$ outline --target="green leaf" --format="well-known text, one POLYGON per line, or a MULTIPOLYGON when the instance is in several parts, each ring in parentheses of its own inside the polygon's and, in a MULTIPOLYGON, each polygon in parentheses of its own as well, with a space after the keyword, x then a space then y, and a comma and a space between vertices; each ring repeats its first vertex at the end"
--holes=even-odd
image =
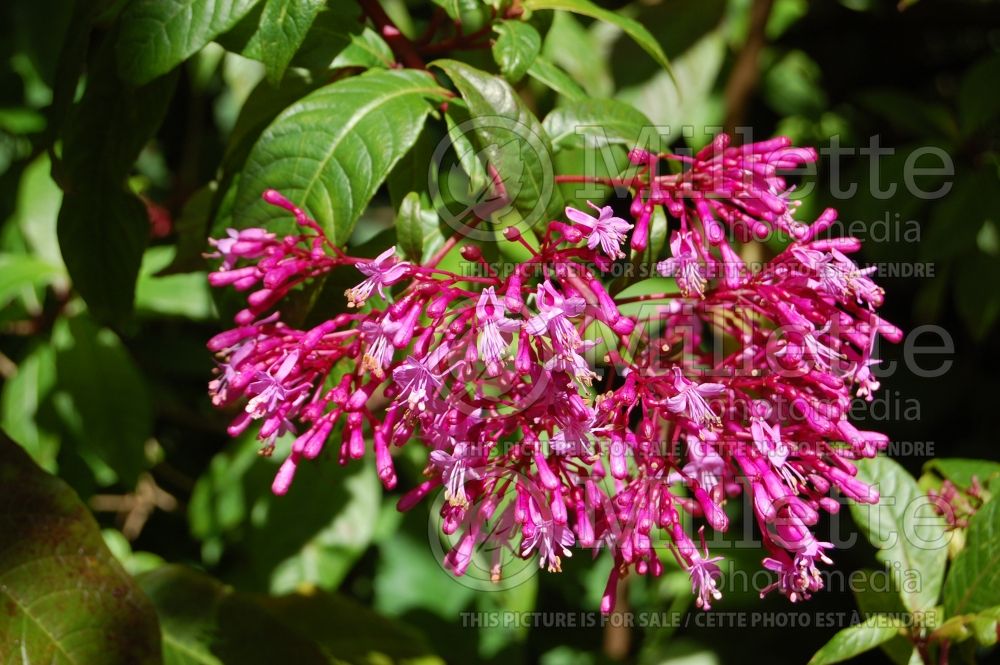
POLYGON ((191 320, 207 320, 214 317, 215 313, 209 286, 204 273, 198 272, 181 274, 159 275, 158 273, 170 265, 177 250, 170 246, 157 246, 149 249, 145 254, 137 283, 135 308, 141 313, 165 316, 181 317, 191 320))
POLYGON ((138 576, 137 581, 156 607, 161 624, 164 661, 165 665, 221 665, 226 662, 253 665, 259 663, 290 662, 311 665, 328 663, 319 647, 300 637, 290 628, 276 621, 274 616, 262 609, 244 594, 239 594, 208 576, 177 565, 168 565, 138 576))
POLYGON ((970 623, 974 636, 979 644, 985 646, 989 646, 997 643, 1000 638, 1000 606, 996 606, 991 608, 981 611, 974 615, 970 623))
MULTIPOLYGON (((851 584, 859 610, 867 617, 880 614, 894 616, 904 616, 906 612, 898 592, 898 587, 886 571, 860 570, 861 579, 858 584, 851 584)), ((896 665, 907 665, 914 650, 911 642, 904 635, 899 635, 880 645, 882 649, 896 665)))
POLYGON ((302 464, 287 496, 276 498, 269 490, 280 459, 263 459, 256 453, 261 443, 249 434, 213 459, 208 470, 197 482, 189 505, 189 518, 193 534, 200 539, 216 541, 205 557, 211 561, 217 554, 211 550, 239 532, 247 552, 242 565, 233 575, 244 588, 278 593, 292 590, 303 584, 330 589, 337 587, 372 540, 381 493, 380 484, 371 464, 356 462, 345 468, 324 459, 302 464))
POLYGON ((128 665, 161 662, 157 621, 152 606, 105 546, 96 522, 73 491, 64 482, 41 471, 18 445, 0 432, 0 524, 6 545, 0 551, 0 661, 7 663, 37 662, 84 665, 128 665))
POLYGON ((162 626, 165 661, 168 665, 213 665, 225 663, 252 665, 277 662, 368 665, 386 662, 436 665, 442 662, 432 654, 421 635, 381 616, 343 596, 313 591, 273 597, 237 592, 206 575, 173 564, 139 576, 139 583, 156 604, 162 626))
POLYGON ((111 68, 112 51, 109 46, 100 52, 82 98, 68 120, 63 137, 62 161, 55 166, 56 177, 65 192, 57 223, 59 244, 66 266, 74 285, 99 320, 121 323, 131 310, 136 279, 149 234, 149 219, 144 204, 126 189, 126 179, 139 153, 159 126, 165 114, 177 77, 169 76, 138 88, 123 86, 111 68))
POLYGON ((411 192, 404 197, 396 217, 395 227, 398 245, 406 257, 418 263, 423 262, 444 244, 445 238, 440 229, 438 216, 432 207, 416 192, 411 192))
POLYGON ((327 0, 266 0, 261 19, 259 32, 260 38, 260 47, 268 79, 276 85, 281 80, 292 58, 304 41, 308 32, 321 9, 325 6, 327 0))
POLYGON ((70 318, 60 319, 53 331, 53 344, 56 349, 57 407, 69 431, 77 441, 82 452, 91 454, 114 471, 119 481, 127 487, 134 487, 138 474, 146 465, 144 446, 152 431, 152 416, 149 397, 142 374, 115 333, 109 329, 99 327, 83 314, 70 318))
POLYGON ((1000 55, 993 54, 981 60, 966 72, 962 80, 958 97, 958 107, 963 133, 970 135, 985 127, 1000 114, 1000 95, 993 84, 1000 76, 1000 55))
POLYGON ((977 250, 957 262, 954 286, 956 308, 970 332, 977 340, 984 340, 993 328, 1000 314, 1000 289, 984 289, 983 284, 1000 284, 1000 258, 989 256, 977 250))
POLYGON ((28 354, 18 365, 16 374, 5 382, 0 397, 0 426, 25 448, 34 461, 46 471, 56 472, 56 459, 60 445, 59 437, 44 424, 46 419, 41 412, 55 384, 55 353, 51 345, 44 340, 28 354))
POLYGON ((146 83, 170 71, 234 25, 261 0, 136 0, 127 5, 120 18, 121 27, 116 46, 119 71, 124 79, 136 84, 146 83))
POLYGON ((406 153, 416 140, 431 108, 428 99, 439 99, 443 92, 426 72, 411 70, 378 70, 336 82, 311 93, 283 111, 263 133, 252 150, 241 178, 233 216, 244 226, 261 225, 272 219, 288 219, 288 215, 263 202, 260 197, 267 188, 274 188, 305 209, 322 225, 334 242, 343 243, 349 238, 358 218, 395 163, 406 153))
POLYGON ((512 83, 516 83, 521 79, 531 66, 541 50, 541 38, 537 30, 527 22, 507 20, 494 24, 493 29, 497 32, 498 36, 492 47, 493 56, 505 78, 512 83))
POLYGON ((585 99, 586 95, 585 91, 572 78, 556 65, 543 56, 537 56, 529 68, 527 73, 533 78, 568 99, 573 100, 585 99))
POLYGON ((102 321, 119 324, 125 320, 133 307, 135 285, 149 233, 149 221, 145 205, 133 195, 120 187, 96 184, 91 188, 65 194, 58 221, 58 233, 60 248, 73 283, 95 317, 102 321))
POLYGON ((610 99, 585 99, 570 105, 556 108, 543 120, 543 125, 551 138, 553 149, 595 147, 618 144, 631 148, 638 144, 644 129, 652 124, 645 115, 628 104, 610 99))
POLYGON ((947 555, 947 537, 943 518, 935 513, 928 497, 921 492, 915 480, 895 461, 882 456, 858 461, 858 479, 877 487, 881 497, 879 503, 874 505, 852 503, 850 507, 852 515, 871 543, 878 549, 877 558, 903 576, 900 592, 903 603, 909 611, 928 611, 936 605, 941 589, 947 555))
POLYGON ((969 521, 965 547, 954 561, 944 586, 944 605, 947 616, 978 612, 1000 604, 1000 501, 992 500, 984 505, 969 521))
POLYGON ((986 488, 990 488, 995 483, 1000 481, 1000 463, 987 460, 956 458, 936 458, 931 460, 924 465, 924 472, 934 471, 960 488, 969 488, 972 484, 973 477, 977 478, 981 485, 986 488))
POLYGON ((64 272, 61 267, 31 256, 19 254, 0 254, 0 307, 4 306, 26 289, 44 286, 58 279, 64 272))
POLYGON ((832 637, 809 661, 809 665, 827 665, 847 660, 887 642, 900 633, 899 620, 891 619, 885 615, 877 615, 865 622, 854 625, 841 630, 832 637))
MULTIPOLYGON (((680 55, 673 59, 673 75, 660 71, 644 82, 636 85, 624 85, 617 95, 619 99, 631 104, 647 115, 654 123, 671 127, 674 139, 685 126, 701 127, 721 122, 721 114, 713 107, 712 92, 726 56, 726 44, 720 29, 707 34, 680 55)), ((710 140, 712 134, 706 133, 692 137, 695 143, 710 140)))
POLYGON ((650 32, 640 23, 630 18, 598 6, 587 0, 526 0, 522 3, 525 9, 534 10, 563 10, 586 16, 615 25, 620 28, 651 56, 656 62, 669 72, 672 72, 670 63, 662 49, 650 32))
POLYGON ((452 60, 440 60, 431 64, 444 70, 460 92, 468 107, 470 119, 467 125, 458 127, 463 133, 475 141, 476 155, 480 162, 494 167, 505 188, 508 199, 512 201, 528 227, 559 214, 563 202, 554 183, 550 142, 540 122, 524 105, 520 98, 506 81, 463 63, 452 60))
MULTIPOLYGON (((313 20, 300 45, 288 64, 316 72, 344 67, 390 68, 394 61, 394 56, 389 46, 376 32, 359 21, 360 9, 354 2, 333 2, 322 5, 313 20)), ((251 12, 228 34, 220 38, 226 48, 238 52, 245 57, 260 61, 266 65, 270 56, 265 44, 266 35, 262 24, 265 12, 251 12)))

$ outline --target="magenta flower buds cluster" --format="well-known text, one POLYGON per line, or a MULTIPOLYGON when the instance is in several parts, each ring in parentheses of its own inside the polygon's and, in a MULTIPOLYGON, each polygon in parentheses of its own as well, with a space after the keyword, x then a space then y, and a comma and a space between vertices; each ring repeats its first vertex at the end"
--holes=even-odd
POLYGON ((283 238, 256 227, 213 241, 220 264, 209 280, 248 294, 234 326, 208 342, 220 363, 209 390, 216 406, 239 408, 229 432, 234 436, 255 425, 264 453, 284 456, 272 491, 286 493, 300 464, 333 451, 342 464, 373 451, 379 477, 387 489, 397 485, 393 451, 407 444, 427 447, 426 479, 403 494, 398 507, 406 511, 432 492, 443 491, 442 528, 456 539, 445 563, 457 576, 465 573, 478 549, 490 539, 493 580, 503 578, 504 550, 556 571, 575 550, 609 551, 615 561, 601 609, 611 611, 618 581, 627 573, 661 575, 668 555, 689 573, 698 606, 707 609, 719 598, 720 558, 705 550, 704 529, 728 529, 727 503, 746 491, 767 552, 762 565, 777 574, 772 588, 796 602, 822 587, 818 564, 829 563, 830 546, 812 533, 822 511, 837 512, 836 493, 858 502, 877 502, 875 490, 857 479, 853 460, 874 456, 888 444, 885 435, 856 429, 847 418, 851 401, 879 388, 871 370, 878 335, 897 342, 902 333, 875 314, 884 294, 849 257, 861 244, 854 238, 827 238, 837 214, 828 209, 811 225, 798 220, 783 173, 816 159, 816 153, 781 138, 733 148, 724 134, 693 157, 633 150, 631 220, 616 216, 611 207, 570 208, 530 236, 510 228, 501 241, 525 247, 532 259, 503 271, 484 261, 481 247, 457 234, 424 264, 403 261, 392 247, 374 259, 357 258, 332 243, 307 213, 274 191, 264 193, 266 201, 287 210, 298 221, 298 233, 283 238), (358 284, 346 291, 343 312, 308 330, 283 322, 279 306, 292 290, 345 265, 358 271, 358 284), (612 267, 647 248, 655 209, 662 208, 670 225, 669 252, 649 274, 674 277, 677 289, 616 299, 612 267), (787 240, 787 247, 761 266, 744 263, 746 244, 777 236, 787 240), (449 271, 439 267, 448 252, 456 252, 476 270, 449 271), (682 163, 679 173, 659 174, 664 159, 682 163))

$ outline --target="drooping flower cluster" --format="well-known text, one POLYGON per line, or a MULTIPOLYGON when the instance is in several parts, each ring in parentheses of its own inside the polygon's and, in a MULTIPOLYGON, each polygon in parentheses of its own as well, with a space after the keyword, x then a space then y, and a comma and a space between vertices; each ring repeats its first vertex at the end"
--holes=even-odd
MULTIPOLYGON (((374 259, 356 258, 331 242, 307 214, 273 190, 263 196, 296 216, 299 232, 281 239, 264 229, 243 229, 213 243, 221 263, 210 282, 248 293, 234 326, 208 342, 220 362, 210 389, 215 405, 241 408, 229 431, 235 437, 257 420, 263 451, 285 456, 272 490, 287 493, 299 464, 334 449, 343 464, 373 451, 379 477, 388 489, 398 484, 392 451, 408 443, 429 448, 425 481, 408 490, 398 504, 404 511, 441 488, 443 529, 458 538, 445 563, 462 576, 485 541, 557 572, 574 549, 609 550, 615 561, 601 608, 610 612, 619 579, 630 570, 659 576, 667 550, 690 575, 698 606, 707 609, 719 598, 719 560, 694 538, 690 523, 727 530, 726 503, 746 491, 768 555, 762 565, 778 575, 771 587, 796 602, 822 587, 818 564, 829 563, 829 545, 812 534, 821 512, 840 508, 830 489, 858 502, 877 502, 875 491, 857 479, 853 460, 873 456, 888 443, 885 435, 855 429, 846 416, 852 399, 879 389, 871 371, 877 335, 896 341, 902 333, 875 314, 884 294, 847 255, 860 248, 854 238, 822 239, 837 215, 829 209, 810 225, 797 220, 782 171, 816 160, 815 151, 791 147, 785 138, 735 148, 722 136, 692 158, 633 151, 632 222, 616 216, 610 207, 593 206, 595 214, 567 207, 565 221, 553 220, 536 241, 509 227, 503 240, 528 248, 533 259, 501 273, 485 262, 479 245, 458 235, 425 263, 403 261, 391 247, 374 259), (674 277, 676 290, 616 299, 603 275, 631 249, 645 250, 656 207, 663 207, 672 230, 667 257, 655 265, 660 275, 674 277), (346 292, 345 311, 307 330, 284 323, 277 308, 293 289, 345 265, 358 270, 360 283, 346 292), (790 245, 761 267, 747 266, 735 246, 777 233, 788 236, 790 245), (446 252, 459 252, 472 269, 456 273, 438 268, 446 252), (678 159, 686 166, 679 174, 659 175, 655 167, 664 159, 678 159)), ((492 579, 503 577, 503 558, 494 559, 492 579)))

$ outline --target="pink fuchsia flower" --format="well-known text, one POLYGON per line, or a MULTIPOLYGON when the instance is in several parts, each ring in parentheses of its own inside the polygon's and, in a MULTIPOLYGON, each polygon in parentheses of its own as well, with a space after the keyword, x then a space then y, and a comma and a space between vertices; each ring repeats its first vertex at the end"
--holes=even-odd
POLYGON ((384 287, 396 283, 408 273, 411 264, 404 261, 398 261, 395 256, 395 245, 386 250, 374 259, 370 261, 356 263, 356 267, 362 274, 366 275, 366 279, 354 287, 345 291, 348 302, 348 307, 359 307, 367 301, 373 290, 377 290, 380 296, 385 298, 384 287))
POLYGON ((657 271, 664 276, 674 276, 683 295, 687 296, 694 295, 700 298, 704 296, 707 281, 706 276, 706 269, 701 260, 693 241, 691 232, 682 233, 675 231, 672 236, 670 244, 672 257, 657 264, 657 271))
POLYGON ((506 307, 496 296, 494 287, 490 286, 482 292, 476 306, 476 316, 481 327, 477 341, 477 348, 479 357, 487 367, 488 376, 497 376, 500 372, 501 362, 505 356, 510 344, 510 335, 520 329, 522 322, 506 318, 506 307))
POLYGON ((622 258, 626 255, 621 251, 620 247, 632 225, 624 219, 614 216, 612 208, 608 206, 600 207, 589 201, 588 205, 598 212, 599 216, 595 217, 580 210, 570 207, 565 207, 565 215, 574 223, 587 229, 589 233, 587 247, 594 250, 599 245, 604 253, 612 259, 622 258))
POLYGON ((536 550, 539 554, 539 567, 547 567, 549 572, 561 572, 561 557, 572 557, 571 548, 575 542, 575 536, 566 523, 555 520, 551 515, 543 516, 533 498, 529 502, 529 519, 524 528, 525 536, 521 544, 521 554, 526 557, 536 550))
POLYGON ((384 376, 384 370, 390 366, 395 351, 392 340, 395 335, 400 328, 400 324, 391 320, 386 312, 379 321, 364 320, 361 324, 360 329, 362 337, 368 344, 361 363, 363 369, 368 370, 380 378, 384 376))
POLYGON ((833 563, 823 550, 833 547, 831 543, 817 541, 811 538, 808 544, 792 556, 782 551, 777 558, 769 557, 761 561, 765 569, 778 573, 778 580, 763 589, 760 594, 761 599, 773 590, 777 590, 792 602, 809 599, 812 593, 823 588, 823 581, 816 564, 818 560, 828 565, 833 563))
POLYGON ((703 556, 697 552, 693 552, 691 556, 691 562, 687 569, 691 579, 692 591, 696 596, 695 603, 698 608, 706 610, 711 609, 711 602, 718 600, 723 596, 717 586, 718 580, 723 576, 717 563, 724 558, 720 556, 708 558, 708 552, 706 547, 703 556))
POLYGON ((468 506, 469 501, 464 488, 469 479, 477 480, 483 477, 481 464, 477 464, 470 454, 469 446, 463 442, 455 444, 452 453, 442 450, 435 450, 430 453, 430 461, 439 471, 444 482, 446 500, 453 506, 464 508, 468 506))
POLYGON ((440 375, 432 371, 429 366, 427 358, 416 358, 411 355, 401 364, 393 370, 393 379, 401 388, 397 399, 406 400, 411 410, 422 412, 426 410, 428 401, 436 399, 438 391, 442 384, 440 375))
POLYGON ((714 441, 706 440, 693 436, 687 436, 687 450, 688 462, 682 469, 682 473, 672 472, 668 477, 668 483, 683 482, 687 479, 693 479, 701 487, 709 491, 724 481, 729 465, 719 454, 716 450, 714 441))
POLYGON ((549 333, 556 351, 574 350, 581 345, 582 341, 574 324, 569 320, 582 314, 586 305, 584 299, 576 296, 565 298, 554 288, 550 281, 546 280, 539 285, 536 295, 536 305, 540 312, 526 322, 525 329, 530 335, 539 336, 549 333))
POLYGON ((673 370, 673 386, 677 393, 666 401, 667 409, 671 412, 685 417, 700 427, 707 426, 714 427, 721 424, 721 420, 709 405, 708 400, 717 397, 726 391, 726 386, 719 383, 696 383, 684 377, 679 367, 675 366, 673 370))
POLYGON ((269 370, 257 373, 256 378, 248 387, 248 392, 254 395, 247 403, 245 410, 252 418, 259 419, 275 412, 278 408, 295 395, 301 392, 301 388, 285 381, 295 368, 299 358, 299 351, 293 351, 286 355, 275 371, 269 370))
POLYGON ((821 251, 804 247, 795 247, 790 250, 797 260, 814 273, 813 286, 839 300, 844 301, 853 296, 859 304, 867 303, 880 307, 884 298, 884 290, 871 280, 869 275, 876 271, 878 267, 859 268, 856 263, 836 248, 832 248, 827 251, 821 251))

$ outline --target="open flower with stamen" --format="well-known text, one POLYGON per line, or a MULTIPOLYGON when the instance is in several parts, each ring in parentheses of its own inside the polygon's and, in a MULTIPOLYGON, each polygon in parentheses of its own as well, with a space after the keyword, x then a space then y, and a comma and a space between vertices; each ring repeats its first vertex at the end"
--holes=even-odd
POLYGON ((675 230, 671 238, 670 245, 672 257, 656 264, 657 270, 661 275, 675 277, 678 287, 685 296, 703 297, 707 283, 706 270, 694 244, 691 232, 682 233, 675 230))
POLYGON ((614 216, 613 209, 609 206, 598 206, 588 200, 587 204, 598 213, 596 217, 585 212, 571 207, 566 207, 565 211, 566 217, 576 224, 585 228, 589 234, 587 245, 589 249, 594 249, 600 246, 602 251, 611 259, 623 258, 625 254, 620 248, 633 224, 621 218, 614 216))
POLYGON ((410 269, 410 264, 404 261, 397 260, 395 256, 395 245, 383 252, 373 260, 357 262, 356 267, 366 278, 360 283, 345 292, 348 302, 348 307, 359 307, 367 301, 373 290, 377 290, 381 297, 386 298, 384 287, 394 284, 404 277, 410 269))
POLYGON ((679 367, 674 366, 673 371, 673 387, 676 391, 675 395, 669 398, 666 402, 667 409, 672 413, 682 415, 700 427, 716 427, 721 424, 721 419, 711 407, 709 400, 721 396, 726 390, 726 386, 719 383, 696 383, 686 378, 679 367))
POLYGON ((484 289, 476 305, 476 316, 481 327, 477 340, 477 348, 480 360, 484 362, 489 376, 496 376, 500 373, 501 362, 506 355, 511 341, 510 335, 519 330, 522 322, 506 318, 506 306, 497 297, 493 286, 484 289))

